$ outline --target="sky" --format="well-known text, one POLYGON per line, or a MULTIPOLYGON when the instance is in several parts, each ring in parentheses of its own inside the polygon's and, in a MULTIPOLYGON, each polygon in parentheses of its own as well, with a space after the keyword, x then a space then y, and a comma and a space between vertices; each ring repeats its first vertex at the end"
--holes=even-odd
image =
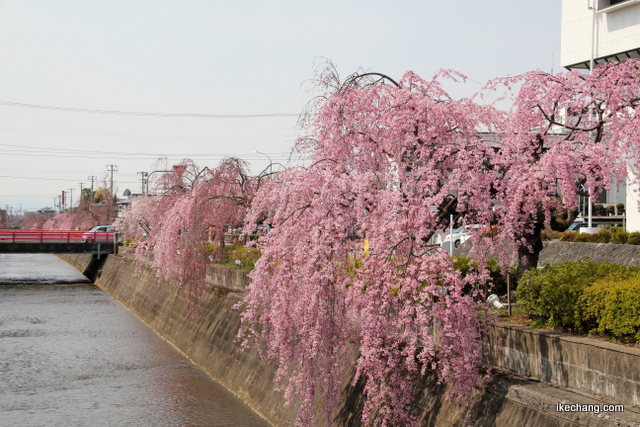
POLYGON ((268 2, 251 0, 111 0, 107 2, 80 0, 0 0, 0 207, 14 214, 52 206, 63 190, 76 201, 81 187, 102 186, 110 184, 110 168, 119 197, 127 189, 134 193, 141 192, 141 172, 151 173, 188 157, 201 166, 215 167, 223 157, 236 156, 249 162, 252 173, 258 173, 272 162, 286 164, 297 137, 305 133, 298 125, 298 117, 312 97, 314 72, 329 60, 343 77, 360 70, 385 73, 397 80, 408 69, 429 80, 439 69, 453 69, 468 76, 467 82, 449 89, 455 97, 471 96, 489 79, 536 70, 560 72, 560 0, 539 0, 535 2, 450 0, 446 1, 415 0, 273 0, 268 2))

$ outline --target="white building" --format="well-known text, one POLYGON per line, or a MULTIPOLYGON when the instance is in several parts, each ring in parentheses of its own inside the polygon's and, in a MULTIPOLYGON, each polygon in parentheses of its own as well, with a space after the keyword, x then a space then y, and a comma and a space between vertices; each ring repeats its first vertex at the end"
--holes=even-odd
MULTIPOLYGON (((596 65, 611 61, 619 61, 631 58, 640 59, 640 0, 562 0, 561 39, 561 65, 568 69, 590 69, 592 64, 596 65)), ((627 214, 627 231, 640 231, 640 212, 638 208, 638 200, 637 185, 627 185, 625 206, 627 214)), ((607 195, 607 203, 621 202, 616 190, 607 195)))
POLYGON ((592 56, 596 64, 630 58, 640 58, 640 0, 562 0, 561 59, 562 66, 571 69, 577 68, 588 69, 592 56))

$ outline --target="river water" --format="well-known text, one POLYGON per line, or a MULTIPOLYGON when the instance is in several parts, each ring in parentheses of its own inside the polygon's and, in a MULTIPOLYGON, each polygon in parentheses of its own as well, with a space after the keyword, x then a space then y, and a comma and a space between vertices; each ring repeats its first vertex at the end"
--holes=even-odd
POLYGON ((0 426, 238 426, 269 426, 266 422, 221 385, 213 380, 122 306, 96 287, 90 284, 72 267, 53 255, 0 255, 0 426))

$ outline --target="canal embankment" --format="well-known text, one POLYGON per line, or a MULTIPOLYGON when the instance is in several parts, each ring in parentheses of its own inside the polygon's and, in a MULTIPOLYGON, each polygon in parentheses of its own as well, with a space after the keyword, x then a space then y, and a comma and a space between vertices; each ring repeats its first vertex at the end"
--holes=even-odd
MULTIPOLYGON (((496 373, 487 391, 474 410, 479 425, 576 426, 640 425, 640 350, 604 342, 506 324, 497 324, 492 329, 491 338, 487 343, 487 362, 495 367, 496 373), (563 404, 589 405, 599 411, 574 412, 559 410, 563 404), (609 404, 624 406, 624 412, 606 412, 599 409, 609 404)), ((179 286, 159 280, 152 269, 137 265, 127 257, 110 255, 96 273, 98 286, 121 303, 208 373, 239 397, 273 425, 290 425, 295 419, 295 408, 285 406, 282 394, 274 391, 275 365, 262 360, 256 349, 243 349, 237 337, 240 326, 240 312, 233 307, 243 299, 243 290, 248 282, 245 272, 220 266, 210 266, 203 294, 196 300, 189 300, 189 295, 180 291, 179 286)), ((443 400, 445 389, 432 378, 427 378, 419 385, 421 392, 416 404, 424 425, 449 426, 461 423, 462 410, 443 400)), ((335 417, 334 425, 356 425, 361 401, 357 388, 350 387, 346 381, 344 404, 335 417)), ((64 255, 63 258, 83 272, 92 265, 91 257, 86 255, 64 255)))

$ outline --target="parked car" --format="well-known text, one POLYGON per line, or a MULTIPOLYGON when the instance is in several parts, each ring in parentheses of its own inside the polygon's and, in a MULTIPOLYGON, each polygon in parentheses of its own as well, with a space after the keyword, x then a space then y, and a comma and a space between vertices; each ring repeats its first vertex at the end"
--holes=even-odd
POLYGON ((109 243, 113 242, 114 236, 113 227, 110 225, 101 225, 93 228, 87 232, 83 234, 82 239, 83 242, 100 243, 109 243))
POLYGON ((496 228, 492 226, 477 224, 467 225, 454 229, 452 233, 448 231, 444 235, 440 245, 448 250, 450 246, 450 242, 453 242, 453 248, 456 248, 469 239, 475 234, 496 233, 496 228))
POLYGON ((441 245, 443 245, 447 242, 453 242, 453 247, 456 248, 470 238, 473 230, 479 226, 464 226, 455 229, 451 232, 447 232, 444 236, 443 240, 441 245))
POLYGON ((577 222, 573 222, 568 228, 567 231, 579 231, 580 228, 587 227, 588 225, 588 223, 583 221, 575 221, 577 222))

